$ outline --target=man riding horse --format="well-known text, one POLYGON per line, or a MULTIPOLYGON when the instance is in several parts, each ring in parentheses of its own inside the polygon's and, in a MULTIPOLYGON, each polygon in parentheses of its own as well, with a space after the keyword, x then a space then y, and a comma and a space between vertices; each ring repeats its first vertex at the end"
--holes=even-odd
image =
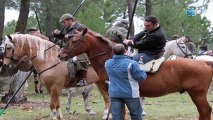
POLYGON ((146 63, 154 59, 156 59, 160 58, 163 54, 165 45, 166 45, 166 36, 164 31, 163 28, 159 25, 157 17, 151 15, 146 17, 144 22, 145 30, 136 35, 130 40, 125 39, 123 42, 124 44, 132 46, 134 48, 138 49, 139 54, 135 55, 132 60, 139 61, 140 57, 143 56, 143 62, 146 63))
MULTIPOLYGON (((65 14, 63 15, 62 15, 59 21, 59 22, 63 24, 64 27, 65 28, 60 31, 58 29, 54 30, 53 34, 55 38, 63 39, 65 44, 63 45, 63 49, 69 50, 66 47, 69 42, 70 38, 72 38, 75 33, 76 35, 76 30, 78 30, 80 31, 87 27, 77 22, 74 17, 70 14, 65 14)), ((76 76, 77 81, 76 85, 79 86, 85 86, 87 84, 85 80, 87 73, 88 65, 89 61, 87 55, 84 53, 77 56, 76 56, 71 60, 72 59, 68 60, 75 63, 77 68, 77 72, 75 76, 76 76)))

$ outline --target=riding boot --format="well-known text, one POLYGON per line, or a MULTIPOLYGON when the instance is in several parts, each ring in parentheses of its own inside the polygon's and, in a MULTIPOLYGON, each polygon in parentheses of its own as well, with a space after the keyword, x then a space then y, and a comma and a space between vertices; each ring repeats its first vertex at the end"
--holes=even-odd
POLYGON ((76 85, 79 86, 84 86, 88 85, 86 81, 86 79, 87 71, 85 70, 80 70, 77 72, 77 76, 78 76, 76 85))

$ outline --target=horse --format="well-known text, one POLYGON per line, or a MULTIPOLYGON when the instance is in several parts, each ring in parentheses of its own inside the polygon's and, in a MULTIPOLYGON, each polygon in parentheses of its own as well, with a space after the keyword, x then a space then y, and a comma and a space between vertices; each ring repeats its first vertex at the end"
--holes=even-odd
MULTIPOLYGON (((61 94, 62 88, 64 88, 77 87, 75 79, 70 77, 68 72, 67 63, 67 62, 59 60, 58 55, 59 51, 59 47, 51 42, 49 41, 45 41, 38 37, 27 34, 14 34, 9 37, 8 36, 4 42, 6 44, 5 49, 4 64, 7 64, 2 66, 11 66, 13 62, 13 64, 18 62, 23 56, 27 56, 32 63, 32 64, 38 72, 40 80, 43 83, 51 97, 50 103, 50 107, 52 115, 52 119, 62 119, 62 114, 60 109, 60 105, 59 96, 61 94)), ((95 72, 94 71, 92 67, 89 67, 87 76, 86 80, 88 84, 97 83, 99 82, 99 78, 95 72)), ((91 109, 86 111, 91 112, 91 109)))
MULTIPOLYGON (((196 106, 199 113, 199 120, 211 120, 211 113, 212 109, 207 100, 207 95, 208 89, 212 81, 213 73, 213 62, 201 61, 197 61, 185 58, 181 58, 176 60, 164 61, 156 73, 149 73, 147 79, 139 83, 140 95, 144 97, 157 97, 169 94, 169 93, 180 92, 180 93, 187 92, 196 106)), ((91 31, 88 31, 88 29, 84 29, 83 31, 79 32, 72 37, 67 47, 68 50, 62 50, 61 56, 67 56, 71 57, 83 53, 87 53, 90 59, 91 64, 99 76, 103 80, 107 80, 109 79, 106 72, 104 68, 105 61, 112 58, 112 45, 110 41, 91 31)), ((122 116, 125 117, 125 114, 122 116)))
POLYGON ((186 40, 184 39, 188 39, 184 36, 180 37, 179 39, 168 41, 166 42, 166 46, 164 47, 165 51, 163 55, 164 58, 167 59, 172 55, 175 55, 179 57, 188 57, 192 55, 192 53, 188 48, 184 42, 186 40))
POLYGON ((209 55, 205 54, 201 55, 197 55, 195 54, 188 48, 190 44, 186 44, 182 41, 185 41, 186 37, 184 36, 181 37, 181 38, 174 40, 169 41, 167 42, 165 47, 165 51, 163 55, 166 58, 164 59, 168 59, 170 56, 175 55, 178 57, 190 58, 196 60, 211 61, 213 61, 213 57, 209 55))

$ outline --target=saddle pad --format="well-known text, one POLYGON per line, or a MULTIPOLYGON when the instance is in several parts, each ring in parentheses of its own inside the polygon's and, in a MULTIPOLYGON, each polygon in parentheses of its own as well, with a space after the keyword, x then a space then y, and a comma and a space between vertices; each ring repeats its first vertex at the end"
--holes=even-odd
POLYGON ((163 62, 165 59, 166 58, 162 57, 161 58, 154 60, 150 61, 147 63, 143 65, 140 65, 141 68, 146 72, 155 73, 157 70, 158 72, 158 70, 160 66, 163 62))

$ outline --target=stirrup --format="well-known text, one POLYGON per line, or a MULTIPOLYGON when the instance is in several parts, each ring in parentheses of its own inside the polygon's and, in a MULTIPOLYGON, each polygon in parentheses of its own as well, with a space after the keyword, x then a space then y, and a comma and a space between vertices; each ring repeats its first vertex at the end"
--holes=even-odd
POLYGON ((86 81, 84 80, 80 80, 75 84, 78 86, 84 86, 88 85, 86 81))

